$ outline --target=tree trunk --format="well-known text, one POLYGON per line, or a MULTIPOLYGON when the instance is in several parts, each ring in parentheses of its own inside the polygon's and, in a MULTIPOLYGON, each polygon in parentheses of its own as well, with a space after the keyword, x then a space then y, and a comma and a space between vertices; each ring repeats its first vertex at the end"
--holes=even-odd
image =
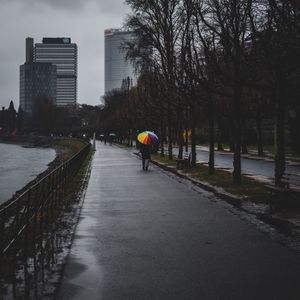
POLYGON ((189 131, 187 127, 185 130, 185 150, 187 153, 189 148, 188 144, 189 140, 188 133, 189 131))
POLYGON ((163 157, 165 156, 164 151, 164 146, 165 132, 164 125, 163 121, 161 121, 160 128, 160 149, 161 147, 160 152, 160 156, 163 157))
POLYGON ((134 128, 135 138, 135 146, 136 150, 138 147, 138 141, 137 137, 138 133, 137 128, 134 128))
POLYGON ((196 143, 195 126, 195 113, 193 107, 191 107, 191 166, 194 167, 196 166, 196 143))
POLYGON ((209 153, 209 174, 213 174, 215 170, 214 157, 214 145, 215 141, 214 124, 214 106, 212 101, 214 100, 210 99, 208 106, 209 112, 209 153))
POLYGON ((130 146, 130 129, 128 129, 127 136, 127 145, 130 146))
POLYGON ((172 160, 173 159, 173 155, 172 151, 173 147, 172 142, 172 131, 171 116, 171 112, 169 107, 168 114, 168 130, 167 128, 168 132, 168 156, 169 160, 172 160))
POLYGON ((240 87, 236 87, 234 93, 234 100, 233 98, 234 106, 234 149, 233 166, 234 170, 233 171, 233 178, 234 184, 241 184, 242 179, 241 174, 241 92, 242 92, 240 87))
POLYGON ((284 135, 285 127, 285 109, 284 98, 281 97, 281 93, 280 92, 278 100, 276 116, 275 139, 275 185, 281 186, 282 182, 282 177, 284 173, 285 169, 285 133, 284 135))
POLYGON ((188 146, 189 138, 188 134, 189 132, 189 108, 190 107, 186 106, 185 113, 186 120, 185 121, 185 151, 188 152, 189 150, 189 144, 188 146))
POLYGON ((192 155, 191 160, 191 166, 194 167, 196 166, 196 144, 195 129, 194 125, 192 125, 191 132, 191 151, 192 155))
POLYGON ((263 147, 262 130, 262 121, 260 112, 258 112, 257 115, 256 119, 257 137, 257 145, 258 155, 260 156, 264 156, 263 147))
POLYGON ((183 120, 182 112, 181 109, 178 113, 178 146, 179 144, 178 153, 178 158, 182 159, 183 155, 183 146, 184 142, 183 137, 183 124, 182 120, 183 120))
POLYGON ((244 120, 240 123, 242 123, 242 154, 248 154, 247 139, 247 130, 245 122, 245 120, 244 120))
POLYGON ((133 130, 131 127, 130 132, 130 146, 133 147, 133 130))
POLYGON ((221 122, 221 118, 218 112, 217 120, 218 124, 217 137, 217 150, 219 151, 223 151, 222 138, 221 130, 222 126, 221 122))

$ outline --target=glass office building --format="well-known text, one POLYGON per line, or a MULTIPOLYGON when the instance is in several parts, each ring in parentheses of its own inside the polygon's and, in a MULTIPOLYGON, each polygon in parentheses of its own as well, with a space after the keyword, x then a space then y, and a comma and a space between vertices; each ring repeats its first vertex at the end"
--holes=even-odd
POLYGON ((133 66, 130 62, 126 60, 126 50, 123 48, 126 42, 130 41, 134 38, 134 34, 128 31, 124 31, 120 29, 106 29, 104 33, 105 39, 105 93, 106 93, 115 89, 121 89, 124 80, 130 78, 130 83, 131 85, 136 83, 136 77, 133 66))
POLYGON ((34 102, 38 97, 48 97, 55 105, 56 97, 56 67, 50 63, 39 63, 29 62, 20 66, 20 105, 23 111, 27 113, 31 114, 34 102))
POLYGON ((42 97, 46 97, 54 103, 52 104, 56 104, 56 79, 57 75, 56 66, 51 63, 40 63, 34 62, 33 51, 34 51, 33 40, 32 38, 26 38, 25 57, 25 63, 20 66, 19 97, 21 109, 27 114, 31 116, 34 103, 38 98, 42 97))

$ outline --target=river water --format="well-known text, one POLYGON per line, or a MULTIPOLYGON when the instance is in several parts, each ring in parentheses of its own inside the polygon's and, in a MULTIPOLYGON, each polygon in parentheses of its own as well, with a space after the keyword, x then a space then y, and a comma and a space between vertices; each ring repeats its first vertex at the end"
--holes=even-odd
POLYGON ((48 148, 25 148, 19 145, 5 144, 0 143, 0 204, 10 199, 15 192, 23 187, 41 173, 47 169, 49 163, 55 159, 56 153, 54 149, 48 148))

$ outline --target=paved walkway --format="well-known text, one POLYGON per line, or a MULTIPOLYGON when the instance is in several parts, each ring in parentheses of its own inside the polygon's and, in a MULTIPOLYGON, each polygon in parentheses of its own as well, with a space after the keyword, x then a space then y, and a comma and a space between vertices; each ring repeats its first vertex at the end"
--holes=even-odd
POLYGON ((252 299, 300 299, 300 268, 299 257, 290 250, 274 242, 238 217, 227 210, 207 192, 199 193, 169 176, 158 168, 151 165, 149 172, 141 171, 141 161, 127 150, 98 143, 92 166, 92 171, 80 220, 57 299, 78 299, 129 300, 160 299, 165 300, 252 299))

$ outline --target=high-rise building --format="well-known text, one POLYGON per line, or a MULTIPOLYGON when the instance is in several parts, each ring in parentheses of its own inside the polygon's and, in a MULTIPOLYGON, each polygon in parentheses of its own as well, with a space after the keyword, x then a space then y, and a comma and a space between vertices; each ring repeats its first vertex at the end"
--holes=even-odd
POLYGON ((56 66, 50 63, 38 63, 33 61, 33 38, 26 38, 26 50, 25 54, 26 62, 20 66, 20 84, 19 91, 20 105, 23 111, 29 115, 31 115, 33 109, 34 101, 41 97, 46 97, 55 104, 56 102, 56 66))
POLYGON ((124 31, 120 29, 106 29, 104 33, 105 39, 105 93, 106 93, 115 89, 120 89, 125 79, 127 80, 130 79, 130 84, 135 84, 136 80, 136 76, 133 65, 128 61, 126 59, 126 51, 124 48, 125 44, 133 39, 134 39, 134 33, 129 31, 124 31))
POLYGON ((64 38, 43 38, 42 43, 36 43, 34 50, 34 62, 43 62, 51 63, 56 66, 57 77, 56 80, 56 105, 61 107, 64 106, 72 106, 76 105, 77 101, 77 46, 75 43, 71 43, 71 39, 63 37, 64 38))
POLYGON ((33 106, 34 102, 40 97, 46 97, 50 99, 55 105, 56 93, 56 66, 50 63, 45 63, 27 62, 20 66, 20 105, 23 111, 30 114, 32 113, 33 106))
POLYGON ((33 62, 34 45, 34 39, 29 37, 25 40, 26 45, 25 50, 25 62, 33 62))

